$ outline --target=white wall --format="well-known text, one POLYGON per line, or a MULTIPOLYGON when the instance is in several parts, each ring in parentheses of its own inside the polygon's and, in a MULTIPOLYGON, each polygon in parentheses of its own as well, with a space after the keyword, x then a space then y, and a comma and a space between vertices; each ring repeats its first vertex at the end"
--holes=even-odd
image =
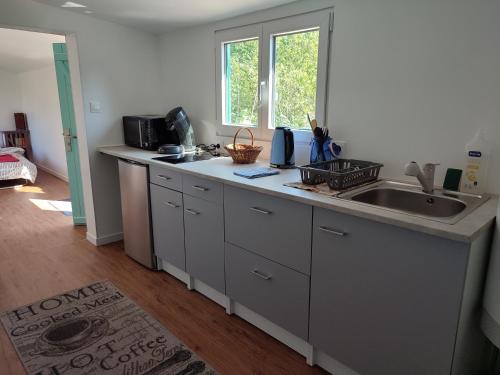
MULTIPOLYGON (((116 160, 99 154, 94 150, 100 145, 124 143, 120 117, 125 114, 150 113, 158 112, 161 107, 161 91, 158 46, 157 38, 152 35, 91 17, 85 16, 28 0, 1 0, 0 5, 0 25, 14 26, 42 31, 51 31, 64 34, 74 33, 77 41, 85 118, 85 123, 92 184, 85 196, 93 196, 93 208, 95 212, 95 224, 87 211, 89 237, 101 239, 111 238, 121 231, 120 203, 116 160), (99 100, 102 105, 102 113, 94 114, 89 113, 89 100, 99 100)), ((90 205, 86 201, 86 208, 90 205)))
MULTIPOLYGON (((17 112, 21 112, 22 104, 20 87, 20 83, 16 73, 0 70, 0 130, 15 130, 14 113, 17 112)), ((2 141, 0 139, 0 147, 2 141)))
MULTIPOLYGON (((386 165, 383 171, 386 176, 401 177, 403 164, 409 160, 442 162, 441 172, 448 166, 462 166, 463 146, 479 126, 486 128, 488 137, 494 145, 493 167, 500 165, 500 25, 497 21, 500 5, 497 0, 479 0, 473 3, 463 0, 309 0, 230 20, 217 25, 234 25, 273 17, 318 5, 335 4, 335 29, 330 72, 328 125, 336 137, 348 141, 348 156, 381 161, 386 165)), ((0 25, 75 34, 78 48, 88 148, 92 181, 91 190, 96 221, 87 228, 91 235, 103 238, 121 232, 120 207, 116 161, 94 152, 98 145, 123 143, 121 116, 125 114, 162 113, 177 105, 184 106, 192 119, 201 141, 216 141, 215 129, 214 24, 172 32, 161 37, 160 44, 157 37, 108 22, 26 0, 1 0, 0 5, 0 25), (102 102, 103 113, 93 115, 88 111, 90 99, 102 102)), ((500 180, 491 178, 490 191, 500 193, 500 180)))
POLYGON ((335 8, 335 23, 331 55, 327 124, 335 138, 347 141, 347 157, 384 162, 383 176, 403 178, 402 171, 406 161, 441 162, 436 182, 441 183, 447 167, 463 168, 465 143, 472 137, 478 127, 484 127, 493 147, 492 164, 489 185, 490 192, 500 193, 500 181, 498 170, 500 163, 500 29, 500 2, 496 0, 478 0, 472 4, 465 0, 334 0, 330 1, 309 0, 215 24, 174 31, 161 37, 162 74, 164 81, 165 110, 180 104, 185 107, 193 121, 198 135, 205 142, 216 141, 215 124, 214 29, 261 21, 296 11, 333 4, 335 8))
POLYGON ((498 21, 500 2, 495 0, 466 1, 462 0, 418 1, 379 0, 375 1, 339 1, 336 8, 336 27, 334 33, 332 76, 333 96, 329 99, 331 125, 339 136, 348 140, 352 154, 364 158, 380 160, 386 164, 385 173, 397 177, 407 160, 441 162, 441 176, 447 167, 463 168, 465 143, 473 136, 479 126, 485 128, 494 150, 489 188, 491 192, 500 193, 500 180, 498 172, 500 161, 500 25, 498 21))
POLYGON ((23 110, 27 115, 31 136, 34 161, 38 166, 63 179, 67 180, 68 176, 66 162, 66 157, 62 132, 62 125, 59 102, 57 83, 54 63, 52 65, 28 72, 19 73, 19 78, 21 85, 22 104, 23 110))

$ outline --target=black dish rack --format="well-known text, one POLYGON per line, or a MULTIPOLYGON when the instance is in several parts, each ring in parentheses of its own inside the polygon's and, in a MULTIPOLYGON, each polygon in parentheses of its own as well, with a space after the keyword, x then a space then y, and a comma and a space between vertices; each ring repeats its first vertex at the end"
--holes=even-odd
POLYGON ((302 182, 308 185, 316 185, 326 182, 331 189, 336 190, 344 190, 350 188, 369 182, 377 180, 380 170, 383 165, 379 163, 350 159, 337 159, 329 161, 321 162, 298 167, 300 171, 302 182))

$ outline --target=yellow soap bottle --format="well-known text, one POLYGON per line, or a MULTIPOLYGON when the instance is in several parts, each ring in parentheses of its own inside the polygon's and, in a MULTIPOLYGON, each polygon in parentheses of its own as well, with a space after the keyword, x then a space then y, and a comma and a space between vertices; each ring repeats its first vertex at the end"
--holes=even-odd
POLYGON ((462 179, 461 190, 462 192, 476 194, 482 194, 486 191, 487 179, 487 172, 489 157, 488 143, 481 128, 479 129, 471 141, 467 143, 465 148, 466 154, 466 163, 462 179))

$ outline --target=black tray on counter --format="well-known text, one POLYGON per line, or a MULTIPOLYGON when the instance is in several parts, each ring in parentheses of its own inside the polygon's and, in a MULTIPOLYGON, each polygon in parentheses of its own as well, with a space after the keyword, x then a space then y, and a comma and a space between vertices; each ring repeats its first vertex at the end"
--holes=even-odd
POLYGON ((381 168, 383 164, 373 162, 350 159, 336 159, 329 161, 321 162, 297 167, 300 170, 302 182, 308 185, 316 185, 326 182, 331 189, 336 190, 343 190, 372 181, 377 180, 381 168))

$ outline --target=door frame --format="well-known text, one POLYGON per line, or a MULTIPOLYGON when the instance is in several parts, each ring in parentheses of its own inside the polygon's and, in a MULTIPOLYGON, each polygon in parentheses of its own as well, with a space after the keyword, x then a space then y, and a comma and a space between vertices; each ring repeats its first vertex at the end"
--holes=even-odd
POLYGON ((78 54, 78 47, 76 34, 71 31, 44 29, 39 28, 4 24, 0 24, 0 28, 28 31, 42 33, 60 35, 65 37, 67 49, 72 91, 75 121, 79 146, 80 169, 82 184, 83 196, 86 219, 87 232, 86 237, 91 241, 97 237, 93 196, 92 189, 90 166, 90 158, 87 140, 85 116, 83 95, 78 54))

